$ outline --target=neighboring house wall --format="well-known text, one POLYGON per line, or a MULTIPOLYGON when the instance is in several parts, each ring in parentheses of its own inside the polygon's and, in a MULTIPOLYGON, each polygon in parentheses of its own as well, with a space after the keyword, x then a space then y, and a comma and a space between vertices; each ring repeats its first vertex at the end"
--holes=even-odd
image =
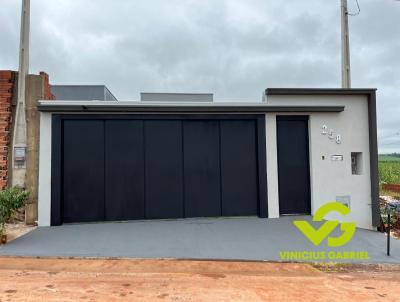
POLYGON ((13 96, 16 96, 16 90, 17 74, 16 72, 7 70, 8 71, 0 71, 0 189, 2 190, 6 188, 8 182, 9 160, 10 158, 9 153, 11 137, 11 128, 12 110, 13 96))
POLYGON ((57 100, 74 100, 78 101, 87 100, 94 101, 92 100, 107 101, 118 101, 105 85, 51 85, 52 93, 56 96, 57 100))
MULTIPOLYGON (((345 105, 344 113, 307 113, 299 115, 309 115, 309 135, 311 202, 312 215, 323 204, 331 201, 335 201, 337 196, 351 196, 350 205, 351 213, 343 219, 341 215, 331 215, 326 218, 347 221, 357 221, 358 227, 372 229, 371 218, 371 195, 369 137, 368 124, 368 101, 366 96, 274 96, 268 96, 267 103, 273 105, 345 105), (362 175, 352 175, 351 164, 351 152, 362 152, 362 175), (342 144, 337 144, 334 139, 329 139, 327 135, 321 135, 323 124, 334 129, 336 133, 341 134, 342 144), (343 155, 343 161, 331 161, 331 155, 343 155)), ((267 161, 269 217, 279 217, 279 197, 277 176, 278 174, 276 140, 276 116, 285 114, 266 113, 267 161)))
POLYGON ((140 95, 140 100, 144 102, 171 102, 169 103, 182 102, 186 103, 195 102, 213 102, 213 94, 209 93, 145 93, 141 92, 140 95))
POLYGON ((107 87, 104 87, 104 100, 107 101, 118 101, 117 99, 111 92, 107 87))
POLYGON ((52 92, 51 86, 49 82, 49 75, 45 72, 41 72, 38 74, 42 77, 43 81, 43 96, 45 100, 56 100, 56 96, 52 92))
MULTIPOLYGON (((26 90, 25 99, 27 126, 27 146, 26 177, 25 186, 30 192, 30 196, 27 204, 25 208, 26 220, 28 224, 34 223, 37 219, 38 182, 39 140, 39 113, 37 109, 37 103, 39 99, 54 100, 55 96, 51 92, 48 75, 43 71, 38 75, 28 75, 26 81, 26 90)), ((12 166, 11 157, 12 149, 11 145, 12 141, 12 128, 13 116, 17 99, 17 88, 18 72, 14 71, 0 71, 0 189, 4 189, 10 182, 12 175, 12 166)))

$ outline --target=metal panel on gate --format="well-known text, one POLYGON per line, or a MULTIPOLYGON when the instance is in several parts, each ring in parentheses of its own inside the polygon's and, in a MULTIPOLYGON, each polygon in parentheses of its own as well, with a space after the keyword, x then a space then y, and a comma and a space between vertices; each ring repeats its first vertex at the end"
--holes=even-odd
POLYGON ((225 120, 221 122, 221 171, 222 193, 222 216, 238 216, 257 215, 258 211, 258 191, 256 135, 255 120, 225 120))
POLYGON ((144 166, 143 121, 139 120, 105 120, 105 219, 111 221, 141 219, 145 219, 144 182, 144 166))
POLYGON ((182 121, 178 120, 146 120, 144 123, 145 147, 145 194, 146 218, 180 218, 184 217, 183 204, 183 165, 182 142, 182 121))
POLYGON ((185 208, 185 217, 212 217, 221 216, 221 195, 220 172, 219 122, 209 120, 192 120, 183 122, 183 140, 184 144, 183 148, 184 156, 184 186, 185 208))
POLYGON ((63 217, 64 222, 81 222, 100 221, 104 220, 104 121, 100 120, 65 120, 63 126, 63 149, 63 217))

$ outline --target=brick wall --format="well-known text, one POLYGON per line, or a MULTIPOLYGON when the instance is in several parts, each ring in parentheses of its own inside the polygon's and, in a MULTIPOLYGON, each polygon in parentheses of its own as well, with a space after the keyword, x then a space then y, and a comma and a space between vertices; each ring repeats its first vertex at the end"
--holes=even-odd
MULTIPOLYGON (((9 151, 8 153, 11 144, 12 116, 12 111, 16 108, 13 105, 13 99, 16 100, 17 92, 18 73, 16 71, 4 70, 0 70, 0 190, 4 189, 8 183, 8 172, 10 156, 9 151)), ((42 77, 43 81, 42 99, 51 100, 55 100, 55 96, 51 92, 48 73, 40 72, 39 76, 42 77)), ((38 136, 37 140, 38 145, 38 136)))
POLYGON ((44 99, 47 100, 54 100, 57 98, 51 92, 51 88, 49 82, 49 78, 48 74, 42 71, 41 70, 40 75, 44 80, 44 99))
POLYGON ((12 100, 17 76, 17 72, 6 70, 8 71, 0 71, 0 189, 4 189, 7 185, 8 175, 8 150, 11 137, 10 137, 12 109, 12 100))

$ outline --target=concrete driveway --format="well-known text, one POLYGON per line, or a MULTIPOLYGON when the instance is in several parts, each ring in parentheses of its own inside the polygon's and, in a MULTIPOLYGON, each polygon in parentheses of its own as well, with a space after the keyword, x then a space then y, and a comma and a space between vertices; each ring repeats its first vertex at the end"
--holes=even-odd
MULTIPOLYGON (((326 239, 320 246, 315 246, 310 242, 293 226, 292 219, 312 219, 308 217, 284 217, 277 219, 263 219, 251 217, 242 218, 223 218, 137 221, 113 223, 74 224, 52 227, 41 227, 22 237, 0 247, 0 255, 14 256, 55 257, 103 257, 209 259, 261 260, 280 261, 280 251, 368 251, 370 260, 360 260, 352 262, 383 263, 400 263, 400 241, 392 239, 392 256, 386 257, 386 238, 384 234, 373 231, 358 229, 352 240, 344 246, 337 248, 326 247, 326 239)), ((345 259, 338 262, 346 262, 345 259)), ((341 234, 338 229, 337 235, 341 234)))

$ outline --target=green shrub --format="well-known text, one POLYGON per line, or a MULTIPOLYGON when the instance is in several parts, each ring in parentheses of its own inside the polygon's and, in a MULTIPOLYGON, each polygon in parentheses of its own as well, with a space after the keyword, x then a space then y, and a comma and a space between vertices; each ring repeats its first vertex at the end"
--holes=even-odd
POLYGON ((379 180, 380 184, 386 184, 384 183, 391 184, 400 184, 400 162, 379 162, 379 180))
POLYGON ((11 187, 0 192, 0 235, 5 234, 5 223, 15 215, 16 211, 24 205, 29 195, 29 192, 17 186, 11 187))

